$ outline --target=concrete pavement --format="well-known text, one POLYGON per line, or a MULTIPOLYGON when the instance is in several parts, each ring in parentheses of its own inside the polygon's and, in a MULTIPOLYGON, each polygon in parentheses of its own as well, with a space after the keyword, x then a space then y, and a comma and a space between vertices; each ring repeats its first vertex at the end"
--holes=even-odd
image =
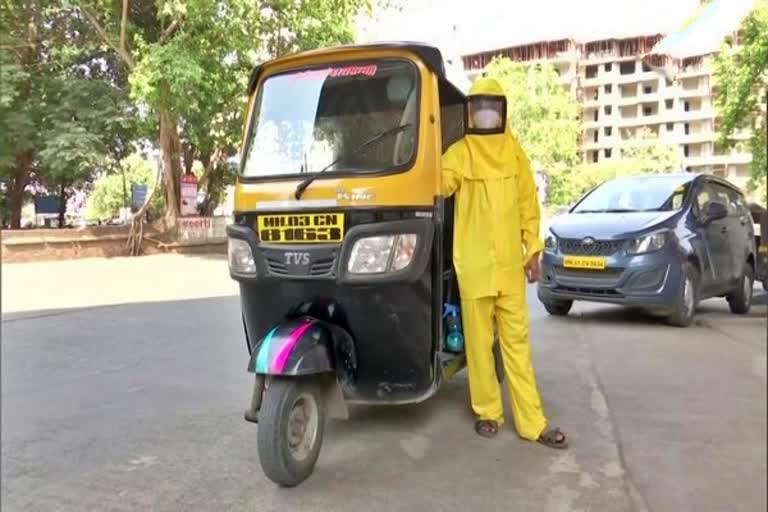
POLYGON ((386 408, 356 407, 349 421, 330 423, 315 474, 298 489, 275 488, 260 472, 254 439, 257 427, 241 420, 250 390, 236 289, 228 279, 224 258, 162 256, 125 260, 60 262, 38 272, 29 264, 3 266, 2 378, 2 510, 203 510, 390 511, 394 510, 695 511, 761 511, 766 509, 766 306, 757 306, 748 317, 730 316, 723 301, 706 302, 691 329, 673 329, 652 317, 619 308, 578 304, 569 318, 549 318, 530 292, 534 362, 547 416, 569 433, 573 448, 563 453, 517 439, 510 419, 497 440, 483 440, 473 433, 465 374, 445 386, 437 396, 421 405, 386 408), (38 274, 47 277, 33 294, 13 287, 38 274))

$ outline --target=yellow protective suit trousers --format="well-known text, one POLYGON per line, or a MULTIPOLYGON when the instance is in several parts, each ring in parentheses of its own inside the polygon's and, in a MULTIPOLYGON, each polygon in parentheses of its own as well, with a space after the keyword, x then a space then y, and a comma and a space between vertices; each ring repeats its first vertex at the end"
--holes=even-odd
POLYGON ((546 428, 547 421, 543 413, 531 360, 531 353, 528 335, 528 316, 524 284, 520 292, 471 300, 462 300, 462 317, 465 339, 471 402, 474 413, 481 419, 497 421, 501 425, 504 419, 500 387, 496 377, 493 350, 494 335, 493 324, 496 320, 505 375, 508 384, 516 429, 519 436, 529 440, 536 440, 546 428))

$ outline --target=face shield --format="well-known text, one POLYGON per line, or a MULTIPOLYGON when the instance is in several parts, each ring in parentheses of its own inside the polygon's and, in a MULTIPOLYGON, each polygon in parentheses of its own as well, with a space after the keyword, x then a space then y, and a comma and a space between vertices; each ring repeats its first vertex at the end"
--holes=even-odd
POLYGON ((468 97, 468 134, 475 134, 485 135, 496 134, 501 134, 505 132, 506 118, 506 99, 504 96, 492 95, 473 95, 468 97))

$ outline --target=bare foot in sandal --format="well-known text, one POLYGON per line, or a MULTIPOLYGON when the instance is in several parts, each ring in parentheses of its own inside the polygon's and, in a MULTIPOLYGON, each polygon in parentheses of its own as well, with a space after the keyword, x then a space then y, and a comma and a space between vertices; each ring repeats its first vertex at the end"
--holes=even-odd
POLYGON ((475 429, 477 434, 483 437, 489 438, 493 438, 497 435, 499 430, 499 426, 497 422, 492 420, 478 420, 475 424, 475 429))
POLYGON ((557 428, 545 431, 541 434, 537 441, 538 442, 554 449, 566 449, 568 446, 568 441, 565 434, 557 428))

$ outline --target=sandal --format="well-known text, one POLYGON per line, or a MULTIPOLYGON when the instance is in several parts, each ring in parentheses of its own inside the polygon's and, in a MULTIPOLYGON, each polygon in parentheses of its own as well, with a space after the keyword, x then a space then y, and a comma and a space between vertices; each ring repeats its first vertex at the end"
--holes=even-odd
POLYGON ((541 434, 537 441, 542 444, 551 448, 558 449, 566 449, 568 446, 568 441, 564 433, 561 432, 559 428, 554 428, 556 429, 548 430, 541 434))
POLYGON ((492 438, 497 435, 499 430, 499 426, 497 422, 492 420, 478 420, 475 424, 475 429, 477 434, 483 437, 488 438, 492 438))

